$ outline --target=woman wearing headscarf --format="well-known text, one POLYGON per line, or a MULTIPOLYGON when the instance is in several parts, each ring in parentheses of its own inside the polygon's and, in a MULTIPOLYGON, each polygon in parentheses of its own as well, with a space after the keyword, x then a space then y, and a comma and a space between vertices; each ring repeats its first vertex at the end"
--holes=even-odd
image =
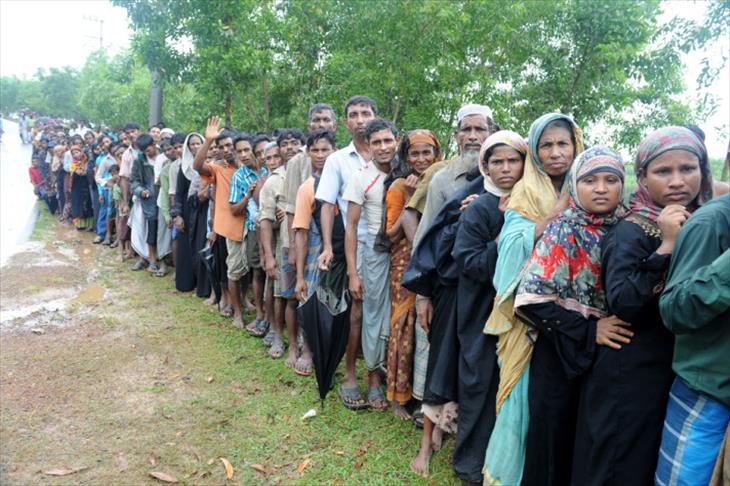
POLYGON ((71 155, 70 173, 71 215, 73 223, 77 230, 94 230, 94 225, 93 210, 87 174, 87 169, 89 162, 88 154, 82 148, 73 148, 71 155))
POLYGON ((526 459, 522 484, 562 485, 571 483, 571 463, 582 375, 590 368, 598 344, 615 348, 630 343, 631 332, 626 323, 607 312, 605 293, 600 280, 601 259, 600 244, 607 231, 617 223, 623 211, 622 206, 624 172, 621 157, 610 149, 598 145, 579 155, 570 171, 569 188, 569 206, 556 221, 550 223, 535 247, 532 255, 523 271, 515 299, 515 313, 537 333, 530 368, 529 399, 530 424, 528 429, 526 459))
POLYGON ((532 125, 529 132, 529 150, 522 179, 513 187, 505 215, 505 220, 499 237, 497 262, 493 281, 496 292, 495 303, 484 329, 484 333, 498 336, 497 350, 500 368, 500 380, 496 403, 497 417, 486 453, 484 475, 485 483, 520 484, 522 479, 530 411, 528 406, 529 368, 533 345, 526 325, 515 318, 513 306, 514 293, 519 283, 520 271, 529 259, 534 245, 550 222, 556 219, 567 206, 567 193, 564 189, 565 178, 576 154, 582 152, 583 146, 581 130, 569 116, 557 113, 550 113, 538 118, 532 125))
POLYGON ((485 193, 471 202, 461 215, 452 254, 460 270, 457 297, 457 335, 459 343, 458 364, 458 387, 459 421, 453 460, 454 470, 461 479, 471 482, 482 482, 482 470, 487 445, 495 420, 495 404, 499 375, 496 353, 497 337, 483 334, 483 326, 492 308, 495 292, 492 282, 497 258, 497 237, 502 227, 504 206, 514 185, 521 178, 528 149, 527 144, 519 134, 505 130, 492 134, 481 147, 479 165, 483 178, 485 193))
POLYGON ((671 368, 674 345, 673 335, 664 327, 659 310, 659 297, 663 290, 672 252, 680 227, 691 213, 711 196, 707 154, 703 143, 688 128, 667 126, 654 132, 640 143, 634 167, 638 184, 629 201, 629 214, 611 230, 603 242, 601 272, 607 300, 608 312, 631 324, 631 344, 619 348, 597 347, 593 367, 584 378, 577 431, 573 479, 575 484, 637 486, 653 483, 665 410, 674 375, 671 368))
POLYGON ((176 290, 183 292, 189 292, 196 288, 197 277, 193 262, 194 257, 192 244, 193 214, 190 195, 191 191, 197 196, 197 189, 193 187, 192 182, 197 180, 199 185, 200 178, 196 171, 192 169, 192 162, 199 148, 202 144, 203 138, 200 134, 193 132, 188 135, 184 141, 180 167, 176 180, 175 200, 172 209, 175 215, 174 223, 178 232, 175 278, 176 290))
POLYGON ((410 417, 404 406, 412 399, 413 368, 416 312, 415 305, 415 294, 400 285, 412 252, 412 234, 407 234, 402 223, 401 216, 414 189, 413 183, 420 181, 424 171, 440 158, 441 152, 440 145, 435 134, 428 130, 414 130, 404 135, 399 148, 399 160, 403 170, 393 170, 385 182, 387 192, 385 197, 386 219, 385 231, 391 243, 391 281, 390 285, 391 303, 390 334, 388 339, 386 388, 387 398, 391 403, 393 414, 407 421, 410 417))

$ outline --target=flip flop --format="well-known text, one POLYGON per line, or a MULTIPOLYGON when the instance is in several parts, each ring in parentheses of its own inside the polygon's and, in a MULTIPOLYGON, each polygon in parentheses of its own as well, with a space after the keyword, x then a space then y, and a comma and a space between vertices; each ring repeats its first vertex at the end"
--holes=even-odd
POLYGON ((338 390, 338 393, 342 401, 343 405, 347 408, 351 410, 360 410, 369 408, 371 406, 366 402, 364 401, 357 387, 349 388, 345 388, 341 385, 338 390))
POLYGON ((313 369, 313 364, 311 360, 311 358, 304 372, 299 369, 299 362, 304 360, 303 359, 302 357, 298 358, 295 364, 293 369, 296 374, 302 376, 311 376, 313 372, 312 367, 313 369))
POLYGON ((232 306, 229 304, 230 305, 226 305, 222 310, 221 308, 220 314, 224 317, 228 318, 233 317, 234 314, 232 306))
POLYGON ((272 345, 268 352, 268 356, 272 358, 273 359, 279 359, 283 356, 285 351, 283 342, 281 343, 277 343, 272 345))
POLYGON ((268 333, 265 336, 262 341, 265 346, 270 347, 272 346, 274 341, 275 335, 274 329, 270 329, 268 333))
POLYGON ((423 429, 423 423, 424 415, 422 410, 420 406, 414 411, 414 412, 412 416, 412 421, 414 426, 419 429, 423 429))
POLYGON ((368 394, 368 403, 373 410, 379 412, 384 412, 388 407, 388 403, 382 389, 379 387, 369 389, 368 394), (382 403, 384 405, 378 406, 377 405, 378 402, 382 403))
POLYGON ((246 329, 251 336, 260 338, 265 336, 268 332, 269 328, 269 322, 262 319, 255 319, 246 329))

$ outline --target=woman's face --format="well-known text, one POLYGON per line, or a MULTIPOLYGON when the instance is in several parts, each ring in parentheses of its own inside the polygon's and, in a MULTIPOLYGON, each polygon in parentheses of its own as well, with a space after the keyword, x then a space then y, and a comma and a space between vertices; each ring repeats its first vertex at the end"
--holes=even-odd
POLYGON ((661 206, 676 204, 687 206, 696 198, 699 193, 701 184, 701 171, 698 157, 693 153, 682 150, 672 150, 662 154, 649 163, 648 167, 641 172, 639 181, 647 190, 652 200, 661 206))
POLYGON ((506 190, 510 190, 522 176, 524 164, 522 156, 517 150, 507 145, 501 145, 493 148, 491 153, 488 158, 484 163, 488 174, 495 185, 501 189, 506 190))
POLYGON ((582 207, 589 213, 600 215, 610 213, 621 203, 623 184, 620 177, 613 173, 605 172, 599 172, 583 178, 578 181, 577 186, 577 195, 582 207))
POLYGON ((199 149, 202 145, 202 141, 199 137, 195 136, 191 136, 188 141, 188 147, 193 156, 197 155, 197 153, 199 149))
POLYGON ((570 131, 565 128, 552 126, 545 129, 540 137, 538 144, 538 157, 541 162, 546 173, 552 177, 563 177, 568 170, 575 156, 575 148, 572 140, 570 131))
POLYGON ((407 162, 418 175, 422 174, 428 167, 434 163, 435 159, 435 151, 433 146, 424 142, 417 142, 409 145, 407 152, 407 162))

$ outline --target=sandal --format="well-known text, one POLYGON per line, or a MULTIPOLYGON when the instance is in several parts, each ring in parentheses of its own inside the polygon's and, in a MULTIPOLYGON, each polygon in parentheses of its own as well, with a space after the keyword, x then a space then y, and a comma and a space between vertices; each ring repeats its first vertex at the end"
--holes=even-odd
POLYGON ((313 372, 313 363, 310 357, 307 364, 306 360, 300 356, 297 360, 295 364, 293 369, 296 374, 302 376, 311 376, 313 372), (301 364, 302 362, 306 363, 302 366, 301 364))
POLYGON ((260 338, 265 336, 268 332, 269 324, 268 322, 262 319, 255 319, 246 328, 247 331, 251 336, 260 338))
POLYGON ((99 236, 98 236, 91 242, 94 244, 101 244, 103 242, 103 238, 99 236))
POLYGON ((110 248, 117 248, 119 244, 119 241, 117 240, 115 240, 109 244, 110 248))
POLYGON ((283 342, 281 342, 272 345, 267 354, 273 359, 279 359, 283 356, 285 351, 283 342))
POLYGON ((341 385, 338 390, 338 393, 342 401, 343 405, 347 408, 351 410, 359 410, 369 408, 370 406, 362 397, 359 390, 356 386, 352 388, 345 388, 341 385))
POLYGON ((155 263, 151 263, 147 266, 146 270, 151 273, 154 274, 155 274, 160 271, 160 267, 155 263))
POLYGON ((147 266, 147 262, 143 261, 145 260, 140 259, 132 266, 131 270, 133 271, 137 271, 141 270, 147 266))
POLYGON ((368 394, 368 403, 373 410, 379 412, 383 412, 388 409, 388 403, 384 394, 382 388, 378 387, 369 389, 368 394))
POLYGON ((412 421, 414 426, 419 429, 423 429, 423 425, 424 415, 422 410, 420 406, 414 411, 412 418, 412 421))
POLYGON ((167 270, 166 266, 163 265, 153 274, 157 277, 163 277, 167 274, 167 270))
POLYGON ((229 318, 233 317, 234 314, 232 306, 229 304, 227 305, 221 309, 220 314, 224 317, 229 318))
POLYGON ((273 329, 271 329, 265 336, 262 341, 265 346, 270 347, 272 346, 276 335, 273 329))

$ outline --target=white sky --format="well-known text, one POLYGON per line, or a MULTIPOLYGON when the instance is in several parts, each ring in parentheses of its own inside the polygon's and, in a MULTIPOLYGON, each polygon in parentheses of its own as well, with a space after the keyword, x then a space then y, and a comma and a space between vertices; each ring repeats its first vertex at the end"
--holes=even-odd
MULTIPOLYGON (((81 68, 87 56, 99 46, 99 23, 91 18, 103 19, 103 44, 112 54, 128 46, 130 32, 125 9, 113 6, 107 0, 0 0, 0 75, 32 76, 39 67, 43 68, 69 66, 81 68)), ((727 147, 730 122, 730 64, 709 91, 720 98, 720 105, 715 115, 702 126, 707 135, 707 144, 711 157, 724 157, 727 147)), ((665 0, 664 5, 665 14, 659 19, 664 21, 676 15, 700 21, 705 11, 704 1, 665 0)), ((696 96, 696 79, 701 70, 700 63, 704 53, 695 53, 685 59, 687 95, 691 100, 696 96)), ((730 39, 722 39, 707 51, 714 57, 730 54, 730 39)))

